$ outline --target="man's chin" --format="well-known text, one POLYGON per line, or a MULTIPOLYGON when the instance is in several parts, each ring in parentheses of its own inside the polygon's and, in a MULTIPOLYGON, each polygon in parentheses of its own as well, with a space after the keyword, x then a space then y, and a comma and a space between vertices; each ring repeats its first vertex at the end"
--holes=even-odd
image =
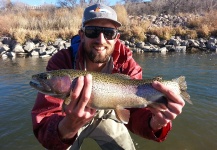
POLYGON ((101 63, 105 63, 109 60, 107 59, 108 60, 103 59, 105 60, 99 59, 96 59, 92 60, 92 62, 100 64, 101 63))

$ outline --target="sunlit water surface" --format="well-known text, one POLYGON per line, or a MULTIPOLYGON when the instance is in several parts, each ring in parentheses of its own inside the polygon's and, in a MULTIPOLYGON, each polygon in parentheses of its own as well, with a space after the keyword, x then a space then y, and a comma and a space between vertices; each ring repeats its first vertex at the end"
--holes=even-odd
MULTIPOLYGON (((191 96, 194 105, 186 104, 181 115, 173 122, 173 129, 169 134, 167 140, 161 143, 158 143, 141 138, 135 135, 132 135, 137 150, 160 150, 213 150, 217 148, 217 78, 217 53, 205 53, 193 54, 173 53, 165 54, 155 53, 146 53, 142 54, 134 54, 133 56, 138 63, 143 67, 143 78, 152 78, 160 75, 166 79, 170 79, 178 77, 181 75, 185 75, 188 85, 188 92, 191 96)), ((14 59, 0 59, 0 123, 0 149, 28 149, 35 150, 44 149, 37 141, 34 136, 32 130, 31 119, 30 112, 33 106, 36 95, 36 91, 29 86, 29 81, 32 74, 44 71, 47 62, 49 58, 16 58, 14 59)), ((98 150, 100 148, 91 140, 85 140, 84 145, 82 149, 98 150)))

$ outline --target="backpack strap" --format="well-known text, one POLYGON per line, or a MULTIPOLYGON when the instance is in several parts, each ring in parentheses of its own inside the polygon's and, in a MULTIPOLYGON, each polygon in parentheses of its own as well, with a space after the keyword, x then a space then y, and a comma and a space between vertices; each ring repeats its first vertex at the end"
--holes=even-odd
POLYGON ((78 49, 80 42, 80 36, 78 35, 76 35, 71 38, 71 43, 70 50, 71 48, 72 59, 73 69, 75 69, 76 65, 76 60, 78 49))

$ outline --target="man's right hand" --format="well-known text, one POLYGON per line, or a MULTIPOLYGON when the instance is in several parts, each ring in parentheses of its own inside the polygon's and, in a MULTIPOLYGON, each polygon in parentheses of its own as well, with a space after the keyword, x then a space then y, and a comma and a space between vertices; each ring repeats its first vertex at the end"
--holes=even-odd
POLYGON ((78 77, 77 83, 73 89, 70 94, 71 100, 71 101, 68 106, 67 104, 65 107, 65 112, 66 116, 61 121, 58 126, 59 134, 61 139, 65 141, 65 140, 69 140, 73 138, 77 133, 80 128, 90 121, 91 121, 95 114, 96 110, 88 107, 86 106, 89 100, 90 100, 92 88, 92 75, 88 74, 89 75, 78 77))

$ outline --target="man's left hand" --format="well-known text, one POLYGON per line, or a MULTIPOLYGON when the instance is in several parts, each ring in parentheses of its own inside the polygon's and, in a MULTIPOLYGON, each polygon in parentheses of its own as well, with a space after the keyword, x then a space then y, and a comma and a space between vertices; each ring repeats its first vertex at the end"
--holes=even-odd
POLYGON ((164 85, 157 81, 154 81, 152 84, 153 87, 157 90, 163 93, 167 99, 168 103, 167 104, 167 110, 163 111, 157 110, 153 108, 150 108, 150 109, 153 114, 153 116, 150 121, 150 125, 154 132, 159 130, 177 117, 182 111, 183 106, 184 108, 185 103, 183 99, 179 94, 175 94, 174 92, 164 85))

